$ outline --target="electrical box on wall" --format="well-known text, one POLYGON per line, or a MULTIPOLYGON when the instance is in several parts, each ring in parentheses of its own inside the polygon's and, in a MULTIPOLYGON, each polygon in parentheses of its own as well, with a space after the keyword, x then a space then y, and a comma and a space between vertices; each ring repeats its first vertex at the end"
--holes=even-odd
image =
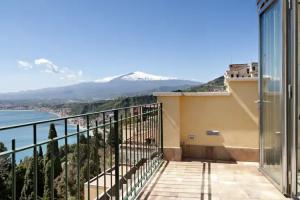
POLYGON ((193 134, 189 134, 188 137, 189 140, 195 140, 195 135, 193 134))
POLYGON ((216 136, 220 135, 220 132, 216 130, 207 130, 206 133, 207 135, 212 136, 216 136))

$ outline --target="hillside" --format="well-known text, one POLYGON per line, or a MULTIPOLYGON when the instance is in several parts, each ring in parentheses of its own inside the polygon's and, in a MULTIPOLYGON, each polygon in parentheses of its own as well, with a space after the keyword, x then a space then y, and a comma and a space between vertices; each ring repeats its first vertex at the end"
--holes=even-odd
POLYGON ((221 76, 217 78, 204 84, 198 85, 199 86, 194 86, 188 89, 181 91, 188 92, 209 92, 224 91, 225 89, 224 80, 224 76, 221 76))
POLYGON ((122 107, 127 107, 137 105, 155 103, 157 98, 151 95, 142 95, 144 96, 124 97, 120 97, 113 100, 104 100, 88 103, 68 103, 50 106, 52 110, 70 109, 70 111, 69 115, 84 114, 84 113, 95 112, 105 110, 122 107))

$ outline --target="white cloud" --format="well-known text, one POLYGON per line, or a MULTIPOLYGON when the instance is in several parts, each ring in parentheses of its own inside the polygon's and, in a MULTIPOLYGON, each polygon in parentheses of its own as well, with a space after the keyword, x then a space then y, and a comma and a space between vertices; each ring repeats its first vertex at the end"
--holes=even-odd
MULTIPOLYGON (((76 71, 69 69, 71 68, 65 67, 60 67, 53 62, 45 58, 39 58, 34 60, 34 65, 40 67, 41 71, 44 72, 58 75, 58 76, 61 80, 74 81, 80 81, 83 74, 83 72, 82 70, 76 71)), ((20 60, 18 61, 18 65, 20 68, 28 70, 33 68, 33 65, 29 62, 28 62, 20 60)))
POLYGON ((53 73, 57 74, 60 73, 59 69, 60 68, 51 61, 44 58, 38 58, 40 59, 36 59, 34 62, 36 66, 37 65, 43 67, 44 67, 43 71, 49 73, 53 73))
POLYGON ((18 67, 25 70, 28 70, 33 68, 32 64, 26 61, 19 60, 18 62, 17 60, 18 67))

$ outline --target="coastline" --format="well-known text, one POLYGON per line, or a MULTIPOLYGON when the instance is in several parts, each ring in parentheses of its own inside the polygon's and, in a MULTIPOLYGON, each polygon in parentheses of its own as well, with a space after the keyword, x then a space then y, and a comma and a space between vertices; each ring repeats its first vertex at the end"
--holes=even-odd
MULTIPOLYGON (((0 109, 0 112, 42 112, 50 114, 56 116, 52 118, 49 118, 49 120, 54 119, 69 117, 70 115, 61 111, 56 111, 49 108, 48 108, 43 107, 43 108, 25 109, 0 109)), ((75 120, 77 119, 68 119, 68 125, 72 126, 77 127, 78 123, 79 125, 79 130, 82 131, 86 129, 84 125, 85 123, 83 119, 75 120)))
POLYGON ((23 112, 29 111, 27 112, 33 111, 37 111, 33 109, 19 109, 21 110, 13 109, 0 109, 0 112, 20 112, 18 111, 23 112))

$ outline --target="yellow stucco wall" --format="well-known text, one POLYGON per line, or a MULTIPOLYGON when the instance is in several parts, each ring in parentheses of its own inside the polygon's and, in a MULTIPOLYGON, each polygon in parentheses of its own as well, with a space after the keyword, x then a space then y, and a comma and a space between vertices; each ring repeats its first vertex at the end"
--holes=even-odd
POLYGON ((164 146, 171 148, 181 147, 180 146, 180 123, 181 125, 180 118, 181 118, 180 113, 181 113, 180 108, 180 97, 176 96, 175 97, 162 99, 163 105, 163 110, 164 108, 163 115, 164 125, 163 127, 166 132, 166 134, 164 134, 164 146))
POLYGON ((185 145, 220 146, 234 148, 241 148, 258 149, 259 145, 258 116, 258 106, 255 102, 258 98, 258 83, 257 79, 236 80, 228 81, 228 92, 218 93, 157 93, 154 95, 158 96, 158 101, 163 103, 164 111, 163 119, 164 121, 164 148, 175 147, 179 147, 185 145), (220 132, 219 135, 207 135, 207 130, 216 130, 220 132))

